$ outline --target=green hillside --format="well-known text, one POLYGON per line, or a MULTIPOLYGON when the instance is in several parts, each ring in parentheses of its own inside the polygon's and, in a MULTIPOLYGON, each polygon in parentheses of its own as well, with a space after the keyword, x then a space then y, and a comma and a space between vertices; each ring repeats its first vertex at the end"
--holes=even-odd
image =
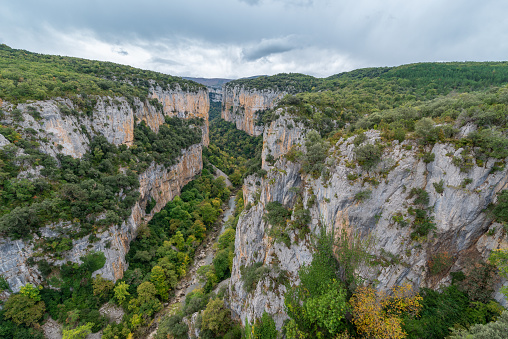
POLYGON ((104 62, 71 57, 32 53, 27 51, 13 49, 5 45, 0 45, 0 99, 15 103, 31 100, 42 100, 57 97, 71 97, 79 94, 83 96, 93 95, 123 96, 132 101, 134 97, 143 99, 147 97, 150 87, 158 85, 164 88, 174 88, 178 83, 184 90, 195 91, 205 86, 195 82, 164 74, 109 62, 104 62))

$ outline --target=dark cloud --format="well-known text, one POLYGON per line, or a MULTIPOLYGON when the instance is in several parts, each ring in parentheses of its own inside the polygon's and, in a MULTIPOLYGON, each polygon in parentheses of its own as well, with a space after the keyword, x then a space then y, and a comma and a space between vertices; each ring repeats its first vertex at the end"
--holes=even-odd
POLYGON ((114 49, 113 51, 118 54, 121 55, 125 56, 129 55, 129 53, 123 49, 121 48, 119 49, 114 49))
POLYGON ((21 48, 37 52, 68 55, 126 63, 139 67, 149 67, 160 71, 197 76, 227 77, 290 71, 299 71, 324 76, 359 67, 380 66, 425 61, 482 60, 506 60, 508 53, 508 21, 505 17, 508 10, 508 2, 501 0, 459 0, 455 1, 427 0, 402 1, 398 0, 240 0, 146 1, 122 0, 54 0, 50 1, 24 0, 20 1, 3 1, 0 12, 0 30, 3 42, 15 48, 21 48))
POLYGON ((153 64, 161 64, 169 66, 179 66, 182 64, 173 60, 163 58, 159 57, 154 57, 150 59, 149 62, 153 64))
POLYGON ((242 52, 244 58, 248 61, 254 61, 270 55, 282 53, 290 51, 298 47, 298 45, 289 38, 279 39, 264 40, 257 44, 256 45, 244 48, 242 52))

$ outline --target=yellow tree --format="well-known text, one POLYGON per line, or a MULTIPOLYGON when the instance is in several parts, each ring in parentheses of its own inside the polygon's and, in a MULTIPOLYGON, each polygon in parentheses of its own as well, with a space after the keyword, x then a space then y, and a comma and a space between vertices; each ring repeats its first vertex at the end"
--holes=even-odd
POLYGON ((402 286, 394 287, 391 296, 384 292, 377 292, 373 287, 360 287, 352 297, 350 301, 353 311, 353 322, 357 328, 358 332, 368 338, 385 339, 396 339, 405 338, 407 334, 402 328, 402 314, 408 314, 414 316, 418 315, 422 307, 421 302, 423 298, 419 295, 413 293, 411 285, 406 284, 402 286))

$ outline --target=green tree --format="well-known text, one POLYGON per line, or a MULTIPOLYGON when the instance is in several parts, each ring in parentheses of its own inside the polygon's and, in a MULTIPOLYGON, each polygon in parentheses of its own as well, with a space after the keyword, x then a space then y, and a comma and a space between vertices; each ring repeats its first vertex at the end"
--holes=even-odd
POLYGON ((43 315, 46 309, 44 301, 38 301, 29 297, 25 295, 19 294, 14 294, 5 302, 4 307, 5 310, 4 317, 8 319, 12 319, 13 322, 19 325, 24 324, 27 326, 32 326, 36 324, 43 315))
MULTIPOLYGON (((260 319, 257 319, 255 323, 252 328, 252 334, 251 339, 277 339, 278 334, 275 323, 272 317, 265 311, 260 319)), ((247 325, 246 328, 247 331, 247 325)))
POLYGON ((124 303, 126 299, 130 294, 128 291, 129 287, 130 286, 123 281, 120 281, 114 288, 114 295, 116 299, 120 305, 124 303))
POLYGON ((229 330, 231 323, 230 311, 225 306, 223 300, 217 298, 210 300, 208 304, 202 314, 202 329, 209 330, 217 336, 221 336, 229 330))
POLYGON ((154 284, 157 291, 157 294, 160 296, 162 300, 167 300, 168 297, 169 287, 168 283, 164 269, 160 266, 154 266, 151 271, 151 275, 150 279, 153 284, 154 284))
POLYGON ((84 325, 76 327, 78 328, 67 330, 63 330, 63 335, 62 339, 85 339, 87 335, 92 333, 92 327, 95 325, 92 323, 87 323, 84 325))

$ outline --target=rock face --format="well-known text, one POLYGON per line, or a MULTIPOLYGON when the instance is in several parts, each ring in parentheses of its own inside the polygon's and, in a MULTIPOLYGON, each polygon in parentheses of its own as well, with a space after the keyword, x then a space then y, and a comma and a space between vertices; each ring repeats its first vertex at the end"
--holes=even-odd
POLYGON ((157 131, 159 126, 164 122, 164 116, 177 117, 185 119, 194 118, 200 118, 204 120, 203 129, 203 145, 208 147, 209 141, 209 127, 208 114, 210 107, 210 103, 208 90, 202 89, 196 92, 183 91, 178 88, 175 90, 163 90, 159 87, 156 87, 152 92, 151 97, 157 99, 162 105, 164 111, 153 114, 149 113, 146 115, 141 116, 153 130, 157 131))
MULTIPOLYGON (((23 114, 24 121, 19 122, 25 129, 32 128, 44 140, 40 145, 40 150, 54 156, 60 153, 80 158, 87 150, 90 136, 103 134, 110 143, 132 145, 134 137, 133 131, 136 120, 145 120, 149 126, 155 130, 164 122, 164 115, 186 118, 202 118, 205 122, 203 129, 203 143, 197 144, 183 150, 177 164, 169 168, 153 163, 149 168, 139 175, 140 187, 140 197, 132 209, 131 215, 126 222, 95 235, 93 242, 88 236, 72 241, 72 249, 61 254, 61 258, 46 258, 51 262, 57 265, 70 261, 79 262, 80 257, 93 251, 102 251, 106 257, 106 266, 93 274, 100 274, 107 279, 116 280, 123 277, 123 273, 127 267, 125 256, 129 249, 129 244, 136 236, 139 225, 147 222, 171 200, 180 193, 181 188, 202 171, 202 146, 208 144, 208 116, 209 102, 207 90, 202 90, 196 93, 180 91, 163 91, 159 88, 154 90, 153 95, 163 106, 162 112, 149 103, 136 100, 132 108, 125 98, 98 98, 94 111, 93 119, 71 111, 76 109, 70 100, 58 99, 17 105, 23 114), (145 214, 145 207, 151 197, 157 202, 149 215, 145 214), (36 120, 31 113, 34 109, 39 113, 36 120)), ((25 284, 29 282, 36 284, 41 283, 41 276, 36 266, 32 267, 26 262, 37 251, 36 246, 37 242, 45 239, 61 237, 71 227, 70 223, 59 223, 40 228, 40 236, 36 235, 29 241, 20 240, 0 239, 0 273, 8 282, 12 291, 17 292, 25 284)), ((0 141, 2 146, 9 142, 2 137, 0 141)), ((13 108, 9 103, 4 103, 4 108, 13 108)))
POLYGON ((208 89, 210 96, 210 100, 214 102, 222 102, 223 97, 223 93, 222 88, 212 87, 208 87, 208 89))
MULTIPOLYGON (((341 139, 331 148, 326 162, 330 175, 316 179, 300 172, 300 165, 279 157, 272 166, 264 160, 263 167, 268 172, 265 178, 249 177, 244 184, 244 201, 255 205, 241 215, 237 228, 235 247, 236 251, 230 284, 230 303, 234 314, 244 322, 246 318, 251 322, 260 317, 264 310, 272 314, 279 329, 287 317, 284 310, 284 286, 276 282, 277 276, 286 271, 292 282, 298 283, 298 269, 312 261, 311 235, 297 237, 298 231, 290 231, 291 247, 276 242, 266 234, 271 226, 263 219, 267 202, 277 201, 292 209, 298 193, 311 214, 310 234, 320 233, 320 223, 336 234, 342 230, 365 237, 369 234, 376 240, 370 251, 384 264, 376 267, 361 267, 358 272, 369 281, 377 283, 377 288, 385 290, 404 282, 410 282, 415 288, 424 287, 436 288, 450 282, 449 272, 467 268, 471 261, 487 258, 492 249, 508 247, 502 225, 495 223, 484 211, 490 203, 494 202, 499 191, 508 187, 508 170, 490 171, 496 161, 490 159, 481 167, 474 165, 468 172, 463 172, 452 163, 453 156, 459 156, 462 150, 448 144, 437 144, 424 150, 435 154, 435 160, 427 164, 419 157, 417 143, 406 141, 400 144, 396 141, 385 146, 382 161, 377 168, 368 172, 356 164, 353 138, 341 139), (412 237, 414 216, 409 211, 416 197, 410 193, 413 188, 425 190, 429 194, 428 215, 433 218, 436 228, 425 237, 412 237), (259 261, 273 270, 258 283, 255 291, 247 294, 243 288, 241 266, 247 267, 259 261), (443 272, 432 276, 428 264, 438 252, 450 258, 450 266, 443 272), (362 202, 357 194, 370 191, 362 202), (436 192, 436 186, 442 185, 442 193, 436 192), (396 222, 402 218, 407 224, 396 222)), ((281 117, 265 130, 263 156, 270 154, 280 156, 292 146, 302 142, 304 130, 287 117, 281 117)), ((368 144, 380 139, 378 131, 366 131, 368 144)), ((497 291, 494 296, 502 305, 507 303, 497 291)))
POLYGON ((191 92, 179 90, 163 90, 157 86, 150 95, 162 105, 161 110, 147 102, 142 102, 136 98, 132 107, 124 97, 98 97, 92 117, 75 113, 79 110, 70 99, 57 99, 17 105, 17 109, 22 110, 24 121, 18 123, 25 128, 31 128, 38 132, 46 135, 47 142, 41 144, 41 151, 54 156, 59 153, 76 157, 80 157, 87 151, 89 140, 88 135, 103 135, 110 142, 116 145, 124 144, 131 146, 134 140, 134 127, 137 122, 144 120, 151 129, 157 132, 160 125, 164 123, 164 116, 177 117, 185 119, 200 118, 204 121, 202 128, 202 142, 206 147, 209 142, 209 132, 208 121, 209 99, 207 91, 203 89, 196 92, 191 92), (29 113, 32 108, 39 112, 40 118, 36 119, 29 113))
POLYGON ((277 92, 271 89, 263 90, 252 90, 246 89, 237 85, 233 87, 224 84, 223 89, 223 96, 221 116, 226 121, 234 122, 237 128, 246 132, 252 136, 257 136, 263 134, 263 127, 255 125, 258 116, 257 111, 273 108, 277 100, 283 97, 287 93, 277 92))

